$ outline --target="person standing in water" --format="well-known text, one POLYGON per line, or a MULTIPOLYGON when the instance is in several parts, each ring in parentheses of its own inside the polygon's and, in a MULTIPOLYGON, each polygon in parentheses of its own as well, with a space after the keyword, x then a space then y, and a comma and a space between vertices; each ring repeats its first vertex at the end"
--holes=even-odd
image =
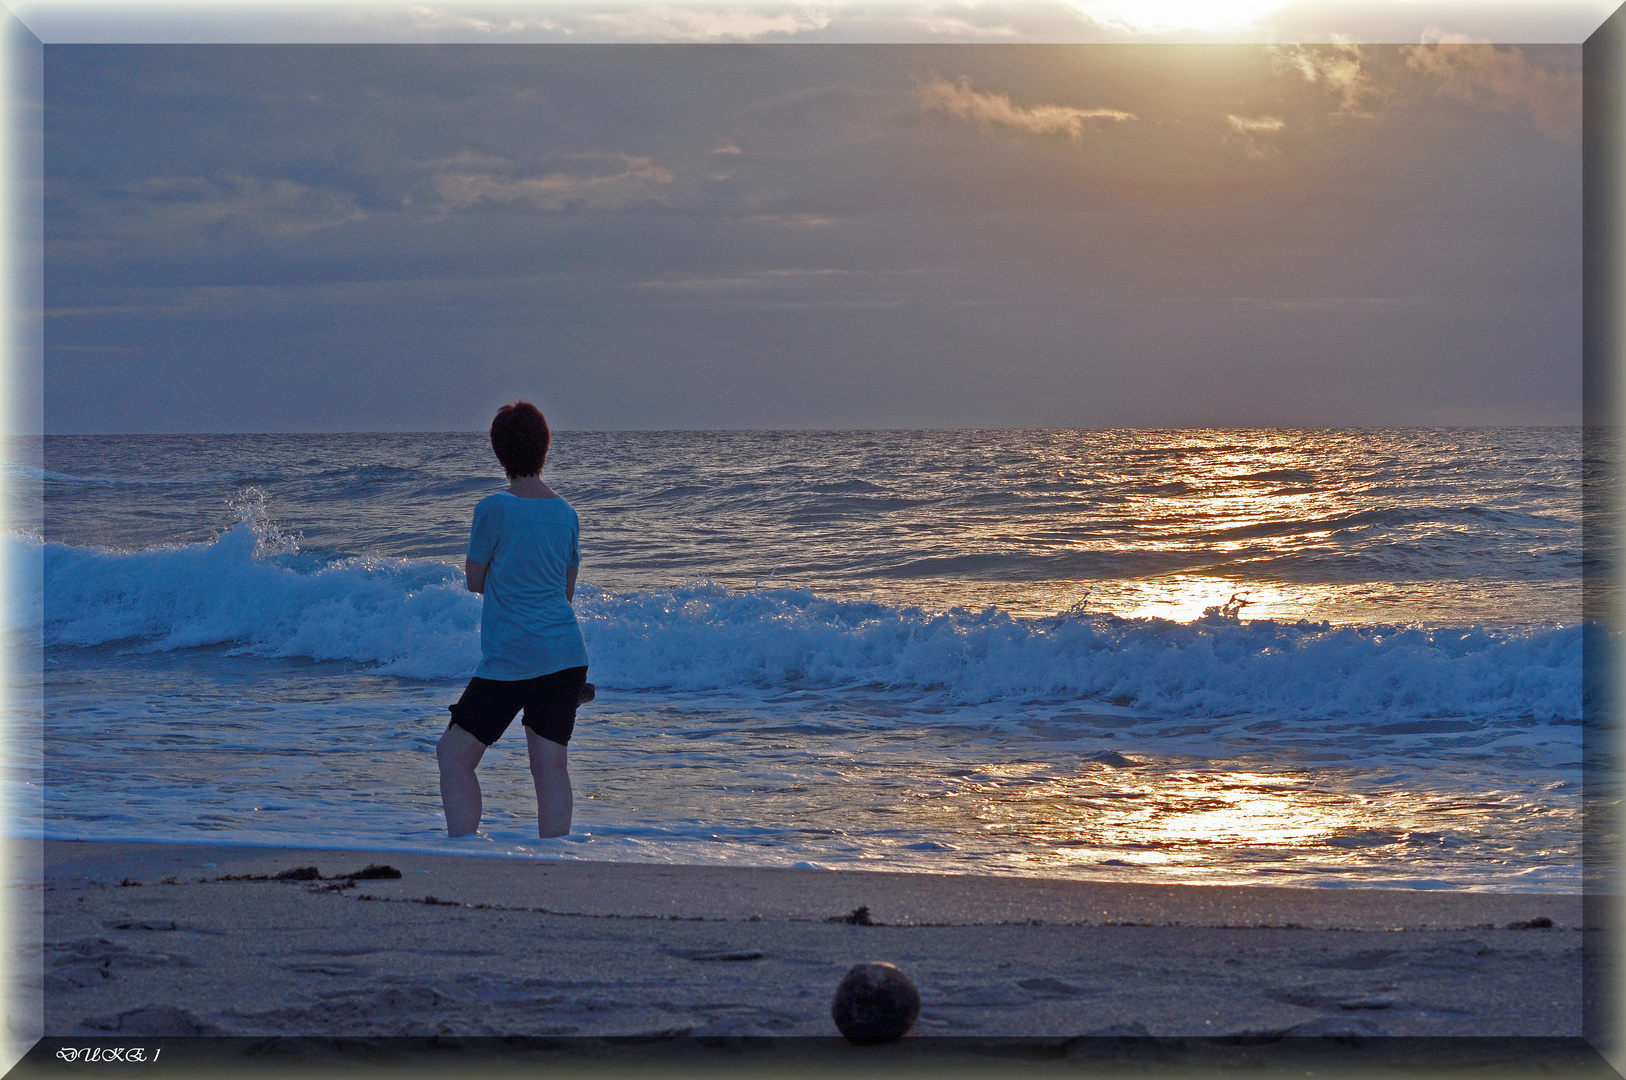
POLYGON ((544 417, 532 404, 517 401, 498 410, 490 429, 491 446, 509 478, 508 489, 481 500, 475 509, 466 563, 467 588, 483 596, 480 663, 458 703, 449 707, 453 716, 437 747, 441 791, 450 838, 476 833, 482 816, 482 795, 474 770, 488 747, 497 741, 521 710, 538 806, 538 836, 545 839, 569 833, 573 804, 566 754, 578 704, 585 698, 588 657, 572 604, 579 565, 579 522, 576 513, 539 476, 552 438, 544 417))

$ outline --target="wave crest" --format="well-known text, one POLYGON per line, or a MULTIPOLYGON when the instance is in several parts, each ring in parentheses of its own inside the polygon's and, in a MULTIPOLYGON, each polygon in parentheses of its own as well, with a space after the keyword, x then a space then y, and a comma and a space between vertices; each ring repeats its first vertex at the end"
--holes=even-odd
MULTIPOLYGON (((832 599, 794 588, 735 593, 701 581, 669 590, 618 594, 583 584, 576 605, 590 651, 594 681, 607 688, 687 691, 878 686, 919 690, 951 703, 1044 699, 1127 705, 1172 715, 1267 714, 1386 722, 1398 717, 1464 716, 1579 723, 1581 715, 1581 626, 1513 630, 1420 628, 1241 621, 1216 612, 1190 623, 1068 612, 1044 620, 1017 619, 1000 610, 933 612, 866 601, 832 599)), ((360 662, 386 674, 425 679, 466 678, 478 661, 480 600, 464 589, 460 570, 440 562, 391 558, 317 559, 275 533, 251 504, 238 524, 209 543, 124 552, 71 546, 13 534, 5 538, 15 627, 32 622, 48 647, 118 644, 147 652, 224 645, 241 654, 360 662), (43 561, 37 577, 18 571, 43 561)))

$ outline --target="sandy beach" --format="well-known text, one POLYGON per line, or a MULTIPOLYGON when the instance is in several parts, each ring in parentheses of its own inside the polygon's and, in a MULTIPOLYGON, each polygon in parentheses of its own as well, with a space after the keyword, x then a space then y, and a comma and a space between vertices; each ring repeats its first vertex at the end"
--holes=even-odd
POLYGON ((910 1042, 925 1037, 1160 1037, 1391 1036, 1578 1037, 1581 1029, 1581 900, 1580 896, 1085 883, 1016 878, 541 861, 378 852, 50 841, 45 845, 43 983, 46 1042, 160 1040, 188 1036, 454 1037, 667 1036, 834 1036, 830 992, 853 963, 876 958, 896 963, 919 984, 924 1008, 910 1042), (374 864, 399 870, 399 878, 345 878, 374 864))

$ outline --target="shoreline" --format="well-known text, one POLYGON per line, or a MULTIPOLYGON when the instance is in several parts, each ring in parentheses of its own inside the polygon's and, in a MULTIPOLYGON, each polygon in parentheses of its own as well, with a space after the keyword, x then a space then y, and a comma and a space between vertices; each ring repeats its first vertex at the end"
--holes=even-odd
POLYGON ((1563 895, 1109 883, 998 877, 532 860, 325 849, 45 841, 40 901, 45 939, 34 965, 48 1037, 61 1040, 226 1036, 291 1037, 834 1036, 829 996, 850 965, 875 958, 895 962, 921 987, 923 1013, 911 1036, 1167 1038, 1321 1036, 1578 1037, 1581 1033, 1581 896, 1563 895), (392 866, 400 878, 346 879, 372 863, 392 866), (273 875, 312 865, 321 876, 277 881, 273 875))
POLYGON ((141 847, 323 852, 491 860, 547 864, 580 863, 629 866, 897 875, 925 877, 988 878, 1108 887, 1131 886, 1301 891, 1320 893, 1380 893, 1569 898, 1579 900, 1584 890, 1509 888, 1498 885, 1459 885, 1434 878, 1420 879, 1421 885, 1402 880, 1382 881, 1347 879, 1308 881, 1309 874, 1265 871, 1250 879, 1234 873, 1201 880, 1161 880, 1126 877, 1074 877, 1062 870, 1052 873, 1030 872, 1005 868, 983 869, 975 867, 884 869, 880 858, 845 862, 806 860, 791 864, 716 862, 673 862, 585 856, 544 851, 513 851, 471 844, 465 847, 446 847, 459 842, 440 839, 438 850, 427 850, 428 845, 414 846, 338 841, 309 844, 267 840, 198 839, 65 837, 33 835, 9 835, 12 843, 141 847))
MULTIPOLYGON (((893 911, 893 925, 975 925, 997 923, 1242 926, 1274 925, 1310 929, 1396 929, 1387 909, 1406 911, 1398 926, 1409 929, 1500 928, 1504 923, 1546 917, 1558 927, 1580 927, 1583 894, 1496 891, 1091 880, 992 873, 942 873, 837 867, 816 868, 606 861, 480 851, 430 852, 373 847, 128 841, 44 840, 46 877, 57 882, 110 877, 156 880, 168 875, 215 878, 236 874, 262 874, 315 864, 325 876, 350 863, 394 863, 458 902, 531 906, 535 879, 547 879, 548 895, 568 897, 558 914, 665 916, 687 907, 710 913, 696 917, 733 918, 767 914, 736 898, 742 889, 779 918, 812 919, 842 914, 860 905, 893 911), (626 890, 650 877, 682 880, 682 894, 657 901, 626 890)), ((368 882, 381 898, 397 899, 414 890, 410 880, 368 882)))

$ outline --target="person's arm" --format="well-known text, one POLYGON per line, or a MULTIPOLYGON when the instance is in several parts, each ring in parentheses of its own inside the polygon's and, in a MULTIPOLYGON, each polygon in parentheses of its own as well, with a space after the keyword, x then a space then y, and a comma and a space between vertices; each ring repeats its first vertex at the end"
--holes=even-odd
POLYGON ((567 603, 573 602, 581 557, 579 541, 579 520, 573 510, 566 504, 570 517, 570 542, 566 574, 566 593, 567 603))
POLYGON ((471 527, 470 540, 465 553, 466 584, 469 591, 483 596, 485 589, 488 571, 496 552, 502 529, 502 499, 493 496, 484 499, 476 506, 471 527))

